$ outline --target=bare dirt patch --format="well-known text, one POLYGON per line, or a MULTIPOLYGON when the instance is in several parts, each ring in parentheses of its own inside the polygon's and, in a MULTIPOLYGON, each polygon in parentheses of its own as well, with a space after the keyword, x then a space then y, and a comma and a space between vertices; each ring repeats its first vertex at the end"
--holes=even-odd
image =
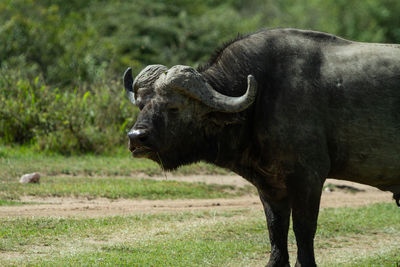
POLYGON ((47 216, 66 217, 71 216, 98 217, 118 215, 122 216, 141 213, 175 212, 195 210, 216 209, 230 209, 258 207, 260 205, 257 196, 250 196, 232 199, 214 199, 200 200, 196 199, 174 200, 138 200, 122 199, 113 201, 106 199, 96 199, 92 200, 69 198, 39 198, 25 197, 21 199, 26 202, 32 201, 40 204, 34 205, 12 206, 6 206, 0 207, 0 217, 41 216, 47 216))
MULTIPOLYGON (((257 195, 251 195, 237 198, 225 199, 205 199, 157 200, 141 200, 125 199, 111 200, 102 198, 96 199, 72 198, 51 198, 21 197, 21 201, 40 203, 20 206, 4 206, 0 207, 0 217, 23 217, 40 216, 69 217, 73 216, 84 217, 98 217, 118 215, 123 216, 134 214, 143 213, 174 212, 211 209, 215 210, 247 208, 263 209, 257 195)), ((333 191, 329 190, 325 191, 322 196, 321 203, 321 208, 330 207, 358 206, 381 202, 393 202, 391 193, 381 191, 373 187, 345 181, 329 179, 325 182, 334 185, 346 185, 345 190, 338 187, 333 187, 333 191), (359 189, 352 193, 346 190, 349 187, 359 189)), ((238 176, 229 175, 227 176, 217 176, 203 175, 201 176, 169 176, 168 179, 172 180, 198 182, 226 184, 230 184, 238 186, 244 186, 250 183, 238 176)), ((150 179, 165 179, 165 177, 153 177, 150 179)))

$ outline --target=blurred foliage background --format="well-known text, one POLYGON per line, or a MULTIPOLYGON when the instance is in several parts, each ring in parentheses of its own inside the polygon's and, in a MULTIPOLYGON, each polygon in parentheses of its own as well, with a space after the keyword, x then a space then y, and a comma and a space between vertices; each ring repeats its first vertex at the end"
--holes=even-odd
POLYGON ((126 144, 126 130, 134 124, 138 110, 125 100, 121 79, 122 74, 127 66, 132 66, 136 75, 145 65, 157 63, 172 66, 178 64, 197 66, 205 62, 213 51, 224 42, 235 37, 239 33, 248 33, 262 28, 289 27, 326 31, 352 40, 374 42, 400 43, 400 0, 300 0, 296 1, 282 0, 136 0, 127 1, 95 0, 1 0, 0 8, 0 143, 28 145, 43 150, 64 154, 85 153, 104 153, 126 144))

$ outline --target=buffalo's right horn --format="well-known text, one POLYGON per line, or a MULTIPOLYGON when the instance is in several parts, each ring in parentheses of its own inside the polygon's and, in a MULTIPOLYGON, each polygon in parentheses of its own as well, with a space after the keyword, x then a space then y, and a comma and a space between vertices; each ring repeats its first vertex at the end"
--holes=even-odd
POLYGON ((132 69, 129 67, 125 72, 123 76, 123 80, 125 89, 125 91, 130 101, 134 104, 135 104, 135 96, 133 88, 133 84, 132 69))

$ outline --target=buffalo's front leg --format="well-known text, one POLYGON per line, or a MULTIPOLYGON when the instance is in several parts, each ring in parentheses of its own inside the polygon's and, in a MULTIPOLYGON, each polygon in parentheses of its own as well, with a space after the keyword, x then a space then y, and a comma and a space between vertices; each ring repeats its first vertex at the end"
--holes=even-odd
POLYGON ((320 200, 323 184, 323 179, 317 178, 310 178, 302 179, 297 177, 296 181, 301 181, 301 184, 297 184, 297 182, 291 185, 290 193, 291 197, 292 211, 293 229, 295 234, 297 245, 297 258, 296 265, 297 267, 302 266, 316 266, 314 255, 314 238, 317 226, 317 222, 320 200))
POLYGON ((268 201, 263 196, 262 192, 259 192, 261 201, 263 205, 266 216, 271 246, 271 254, 270 259, 267 265, 268 267, 277 266, 289 266, 289 259, 287 245, 288 232, 290 215, 290 209, 289 202, 287 199, 279 201, 268 201))

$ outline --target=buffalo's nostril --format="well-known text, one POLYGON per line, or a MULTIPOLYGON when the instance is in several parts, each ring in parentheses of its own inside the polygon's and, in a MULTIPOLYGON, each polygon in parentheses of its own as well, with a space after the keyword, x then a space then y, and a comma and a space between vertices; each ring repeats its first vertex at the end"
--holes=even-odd
POLYGON ((148 137, 146 134, 145 136, 143 136, 139 137, 139 141, 142 143, 145 143, 147 141, 148 137))
POLYGON ((132 144, 138 146, 143 145, 143 143, 147 141, 148 137, 148 132, 145 130, 139 129, 141 130, 131 130, 128 134, 129 139, 132 144))

